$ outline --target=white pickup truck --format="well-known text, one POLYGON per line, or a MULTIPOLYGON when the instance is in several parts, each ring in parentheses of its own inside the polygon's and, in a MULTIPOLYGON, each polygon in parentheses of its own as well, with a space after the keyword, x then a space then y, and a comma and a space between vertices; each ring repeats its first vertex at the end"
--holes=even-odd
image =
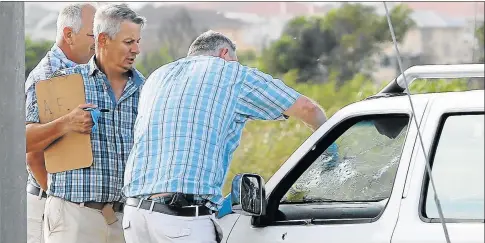
MULTIPOLYGON (((307 139, 266 183, 258 174, 239 174, 232 180, 231 203, 234 212, 219 219, 224 235, 222 243, 269 243, 273 242, 302 243, 322 242, 337 243, 365 243, 446 242, 445 236, 426 169, 426 162, 409 99, 406 94, 404 79, 402 74, 376 95, 342 108, 307 139), (337 152, 328 150, 331 144, 338 144, 337 152), (326 164, 333 160, 338 162, 331 167, 326 164)), ((411 95, 415 114, 425 151, 429 158, 433 176, 451 242, 474 243, 484 242, 484 90, 411 95)), ((468 64, 464 65, 433 65, 412 67, 404 72, 409 83, 419 78, 484 78, 484 64, 468 64)))

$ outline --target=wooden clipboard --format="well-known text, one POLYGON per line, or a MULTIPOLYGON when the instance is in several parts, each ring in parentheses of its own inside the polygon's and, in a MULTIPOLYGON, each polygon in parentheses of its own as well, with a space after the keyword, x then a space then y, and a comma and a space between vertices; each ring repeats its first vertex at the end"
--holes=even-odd
MULTIPOLYGON (((86 103, 83 77, 79 74, 73 74, 71 75, 61 76, 38 82, 35 87, 39 111, 39 119, 41 124, 47 123, 67 114, 81 104, 86 103)), ((90 135, 73 132, 71 132, 58 139, 47 148, 44 152, 46 170, 50 173, 55 173, 89 167, 93 164, 93 158, 90 135)))

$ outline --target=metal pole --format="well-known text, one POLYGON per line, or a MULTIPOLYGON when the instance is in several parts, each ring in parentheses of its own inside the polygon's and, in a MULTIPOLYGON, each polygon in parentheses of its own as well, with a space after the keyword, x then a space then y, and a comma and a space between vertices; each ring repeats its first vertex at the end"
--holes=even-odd
POLYGON ((26 196, 25 189, 27 177, 25 163, 25 96, 24 92, 25 72, 24 4, 22 2, 0 2, 0 106, 0 224, 0 243, 26 243, 26 196))

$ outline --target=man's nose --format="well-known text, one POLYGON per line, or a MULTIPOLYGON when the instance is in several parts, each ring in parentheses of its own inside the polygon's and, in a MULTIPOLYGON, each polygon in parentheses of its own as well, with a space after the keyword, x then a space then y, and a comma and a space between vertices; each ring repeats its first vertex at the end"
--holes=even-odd
POLYGON ((140 50, 139 43, 136 43, 132 45, 132 47, 131 52, 137 54, 141 53, 140 52, 140 50))

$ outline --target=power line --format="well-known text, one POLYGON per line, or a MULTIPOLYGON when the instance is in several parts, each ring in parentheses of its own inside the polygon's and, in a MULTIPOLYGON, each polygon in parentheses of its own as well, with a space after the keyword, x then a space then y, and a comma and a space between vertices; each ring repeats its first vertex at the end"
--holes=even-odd
POLYGON ((398 47, 397 42, 394 31, 389 12, 385 1, 384 6, 386 12, 387 20, 393 41, 396 53, 396 56, 401 74, 403 75, 404 82, 406 87, 405 87, 408 92, 404 92, 406 93, 410 103, 412 111, 413 119, 417 128, 417 132, 426 162, 426 170, 429 176, 429 179, 433 189, 434 194, 434 198, 438 211, 440 219, 443 229, 444 233, 447 243, 451 243, 442 210, 441 206, 436 189, 431 171, 431 168, 429 164, 429 158, 427 154, 425 149, 424 144, 417 119, 416 114, 413 103, 411 98, 411 94, 403 67, 400 53, 398 47))

